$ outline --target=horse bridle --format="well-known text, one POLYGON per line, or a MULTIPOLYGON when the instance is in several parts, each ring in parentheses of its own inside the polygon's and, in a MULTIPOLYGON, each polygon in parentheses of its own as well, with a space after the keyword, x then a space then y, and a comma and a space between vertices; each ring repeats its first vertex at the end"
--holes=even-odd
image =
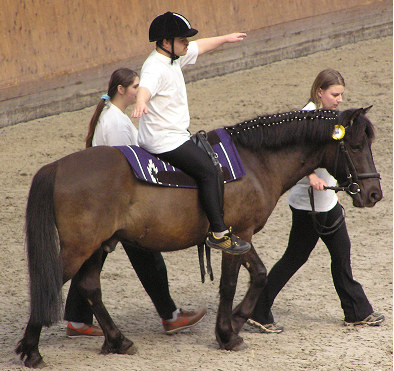
POLYGON ((347 184, 341 186, 333 187, 325 187, 325 189, 329 189, 337 191, 345 191, 351 195, 355 195, 362 192, 357 181, 370 178, 380 178, 380 173, 362 173, 358 174, 356 169, 350 156, 348 152, 343 139, 341 139, 338 144, 336 155, 335 168, 335 173, 334 178, 336 178, 337 169, 338 165, 339 153, 342 153, 344 158, 346 175, 347 177, 347 184))
MULTIPOLYGON (((358 183, 361 180, 371 178, 380 178, 380 173, 362 173, 358 174, 345 145, 344 140, 340 139, 337 147, 335 163, 335 172, 334 179, 336 176, 340 152, 343 155, 347 180, 346 179, 347 184, 338 186, 330 186, 324 187, 325 190, 344 191, 353 197, 354 196, 362 192, 358 183)), ((345 211, 342 205, 340 204, 342 208, 342 213, 332 225, 328 227, 321 224, 317 221, 316 216, 317 212, 315 210, 312 185, 308 189, 308 192, 312 210, 311 212, 313 223, 317 232, 320 236, 332 234, 338 230, 345 221, 345 211)))

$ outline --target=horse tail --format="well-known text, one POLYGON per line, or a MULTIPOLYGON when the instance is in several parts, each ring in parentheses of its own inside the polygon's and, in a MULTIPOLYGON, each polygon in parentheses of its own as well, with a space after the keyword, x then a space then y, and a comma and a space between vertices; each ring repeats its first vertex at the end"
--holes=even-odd
POLYGON ((25 229, 26 233, 26 242, 30 280, 30 321, 35 324, 39 324, 43 326, 49 326, 61 319, 62 303, 61 286, 62 288, 62 267, 60 257, 60 251, 56 223, 54 201, 54 187, 57 168, 57 161, 43 167, 37 172, 33 179, 28 198, 26 213, 25 229))

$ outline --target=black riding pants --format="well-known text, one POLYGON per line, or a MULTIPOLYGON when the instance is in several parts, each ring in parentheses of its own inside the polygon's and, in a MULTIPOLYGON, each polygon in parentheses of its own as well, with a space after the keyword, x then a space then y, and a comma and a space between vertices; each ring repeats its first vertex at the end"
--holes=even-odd
MULTIPOLYGON (((167 272, 165 263, 161 253, 134 248, 126 243, 122 243, 131 263, 135 270, 143 286, 150 297, 160 317, 164 319, 168 319, 172 318, 172 313, 177 309, 175 304, 170 295, 169 289, 167 272)), ((80 274, 78 271, 72 280, 66 302, 64 319, 68 321, 80 322, 88 324, 92 324, 93 318, 93 312, 88 302, 80 293, 78 289, 78 283, 80 279, 80 274)), ((103 264, 108 253, 103 252, 103 264)))
MULTIPOLYGON (((280 291, 300 267, 307 261, 310 254, 316 245, 319 237, 313 225, 312 217, 308 211, 298 210, 291 207, 292 213, 292 225, 287 248, 283 256, 273 267, 268 275, 268 281, 261 294, 255 307, 252 318, 262 324, 274 323, 274 319, 271 310, 274 300, 280 291)), ((353 279, 350 255, 351 245, 345 222, 334 234, 321 237, 328 249, 331 256, 331 272, 335 288, 339 297, 346 321, 353 322, 362 320, 374 312, 360 284, 353 279)), ((342 213, 341 207, 338 203, 332 210, 318 214, 319 223, 326 226, 331 226, 342 213)))
POLYGON ((224 223, 220 203, 220 192, 218 184, 218 173, 210 157, 201 150, 192 140, 189 140, 174 150, 160 154, 156 154, 156 156, 181 170, 185 173, 194 178, 197 184, 199 192, 199 199, 208 219, 213 232, 221 232, 227 229, 224 223))

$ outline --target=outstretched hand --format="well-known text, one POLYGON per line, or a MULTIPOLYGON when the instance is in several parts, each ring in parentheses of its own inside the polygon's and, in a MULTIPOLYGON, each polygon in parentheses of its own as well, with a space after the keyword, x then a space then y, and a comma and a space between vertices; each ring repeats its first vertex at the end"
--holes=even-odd
POLYGON ((240 41, 241 41, 248 35, 245 33, 234 33, 226 35, 226 42, 228 43, 232 43, 240 41))
POLYGON ((196 40, 196 42, 198 46, 198 55, 200 55, 213 50, 217 48, 226 43, 233 43, 241 41, 247 36, 245 33, 230 33, 232 34, 228 34, 220 36, 208 38, 204 38, 196 40))

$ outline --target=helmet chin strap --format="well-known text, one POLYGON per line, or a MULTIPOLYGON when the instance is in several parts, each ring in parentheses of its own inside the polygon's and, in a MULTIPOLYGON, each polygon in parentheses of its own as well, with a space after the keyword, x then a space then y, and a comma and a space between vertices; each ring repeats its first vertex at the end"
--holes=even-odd
POLYGON ((158 42, 157 46, 162 50, 168 54, 170 54, 169 55, 171 59, 171 63, 172 65, 173 61, 178 59, 180 57, 176 55, 175 56, 174 49, 174 39, 171 39, 172 52, 171 52, 166 49, 160 44, 158 42))

